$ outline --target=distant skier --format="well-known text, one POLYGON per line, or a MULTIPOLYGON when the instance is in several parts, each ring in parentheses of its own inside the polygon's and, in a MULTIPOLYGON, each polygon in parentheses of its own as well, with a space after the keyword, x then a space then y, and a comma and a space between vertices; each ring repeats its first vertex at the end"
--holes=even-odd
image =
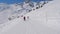
POLYGON ((29 16, 27 16, 27 19, 29 19, 29 16))
POLYGON ((26 18, 26 17, 24 16, 23 18, 25 22, 26 18))

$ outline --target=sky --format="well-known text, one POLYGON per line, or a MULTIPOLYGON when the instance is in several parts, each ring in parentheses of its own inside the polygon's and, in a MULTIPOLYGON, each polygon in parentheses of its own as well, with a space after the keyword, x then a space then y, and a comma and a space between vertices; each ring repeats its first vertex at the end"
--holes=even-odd
MULTIPOLYGON (((0 3, 5 3, 10 4, 17 3, 24 2, 24 0, 0 0, 0 3)), ((31 0, 35 2, 38 1, 42 1, 40 0, 31 0)))

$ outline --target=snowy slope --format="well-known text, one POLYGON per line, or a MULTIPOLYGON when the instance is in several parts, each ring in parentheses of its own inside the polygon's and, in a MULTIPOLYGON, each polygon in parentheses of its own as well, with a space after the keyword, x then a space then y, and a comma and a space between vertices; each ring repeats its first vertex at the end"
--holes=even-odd
POLYGON ((60 34, 60 27, 59 27, 60 26, 60 10, 59 9, 60 9, 59 4, 60 2, 59 2, 60 0, 54 0, 54 1, 50 2, 42 7, 43 8, 37 9, 35 11, 33 11, 23 16, 29 16, 29 19, 27 19, 26 21, 23 21, 23 18, 21 17, 20 18, 17 18, 7 23, 9 23, 3 26, 4 28, 3 29, 1 28, 2 31, 0 32, 1 34, 60 34), (8 25, 8 26, 7 26, 8 25), (4 26, 5 26, 5 27, 4 26))

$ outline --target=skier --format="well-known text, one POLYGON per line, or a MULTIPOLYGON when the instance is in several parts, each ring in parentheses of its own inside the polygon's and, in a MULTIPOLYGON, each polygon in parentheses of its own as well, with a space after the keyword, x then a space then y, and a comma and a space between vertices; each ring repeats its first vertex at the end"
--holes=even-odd
POLYGON ((26 17, 24 16, 23 18, 25 22, 26 18, 26 17))
POLYGON ((29 19, 29 16, 27 16, 27 19, 29 19))

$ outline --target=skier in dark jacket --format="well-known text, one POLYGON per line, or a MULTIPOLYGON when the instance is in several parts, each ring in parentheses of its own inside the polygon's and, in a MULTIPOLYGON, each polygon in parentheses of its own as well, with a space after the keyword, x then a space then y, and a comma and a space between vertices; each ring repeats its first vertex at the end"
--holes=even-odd
POLYGON ((26 17, 24 16, 23 18, 25 22, 26 18, 26 17))

